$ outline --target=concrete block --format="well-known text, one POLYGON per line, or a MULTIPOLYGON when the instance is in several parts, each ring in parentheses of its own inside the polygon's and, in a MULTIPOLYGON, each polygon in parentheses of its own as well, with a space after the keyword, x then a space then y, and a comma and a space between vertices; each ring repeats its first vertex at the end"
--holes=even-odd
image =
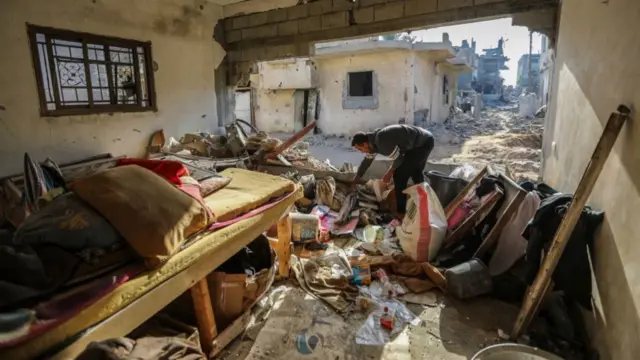
POLYGON ((242 31, 240 30, 232 30, 225 33, 225 40, 229 43, 237 42, 242 40, 242 31))
POLYGON ((313 16, 304 19, 299 22, 299 33, 308 33, 316 31, 320 31, 322 28, 321 20, 321 16, 313 16))
POLYGON ((267 16, 267 22, 270 23, 283 22, 287 20, 287 11, 286 7, 285 8, 273 10, 266 12, 267 16))
POLYGON ((438 3, 438 11, 443 11, 458 8, 472 6, 474 5, 474 0, 439 0, 438 3))
MULTIPOLYGON (((374 9, 373 7, 369 7, 367 8, 357 9, 353 11, 355 23, 358 24, 370 23, 374 21, 374 9)), ((422 1, 420 0, 415 0, 418 1, 422 1)))
POLYGON ((278 34, 278 26, 275 24, 271 25, 266 25, 252 28, 244 29, 242 31, 242 39, 245 40, 264 38, 271 37, 276 37, 278 34))
POLYGON ((375 5, 382 4, 389 2, 389 0, 359 0, 359 6, 360 8, 367 7, 375 5))
POLYGON ((263 25, 267 23, 267 20, 268 16, 267 12, 260 12, 262 13, 258 13, 247 15, 249 19, 249 26, 252 27, 263 25))
POLYGON ((331 29, 341 27, 345 27, 349 25, 349 20, 348 11, 336 12, 338 13, 326 14, 321 16, 321 25, 322 29, 331 29))
POLYGON ((283 58, 293 57, 297 56, 296 51, 296 46, 292 44, 287 45, 272 46, 265 48, 265 55, 266 59, 270 59, 270 60, 274 59, 283 58))
POLYGON ((249 62, 262 59, 264 58, 266 50, 265 48, 258 48, 254 47, 252 48, 248 48, 244 50, 241 51, 241 61, 244 62, 249 62))
POLYGON ((409 16, 423 14, 437 11, 438 0, 405 0, 405 8, 404 12, 405 16, 409 16))
POLYGON ((483 5, 491 3, 503 2, 505 0, 474 0, 474 5, 483 5))
POLYGON ((230 51, 228 52, 227 53, 227 61, 233 63, 237 62, 242 61, 241 55, 242 55, 240 51, 230 51))
POLYGON ((305 5, 308 9, 308 15, 311 16, 320 15, 332 12, 333 0, 318 0, 305 5))
POLYGON ((393 2, 388 4, 377 5, 374 7, 374 21, 381 21, 393 19, 400 18, 404 16, 404 2, 393 2))
POLYGON ((305 19, 301 20, 294 20, 281 23, 277 24, 278 28, 278 36, 294 35, 298 33, 299 26, 299 22, 304 20, 305 19))
POLYGON ((249 27, 249 17, 247 16, 241 16, 230 19, 232 24, 231 29, 240 29, 244 28, 249 27))
POLYGON ((333 12, 338 11, 351 10, 355 8, 355 2, 352 2, 348 0, 333 0, 332 9, 333 12))
POLYGON ((303 18, 308 16, 308 6, 304 5, 298 5, 291 7, 287 8, 287 17, 289 20, 293 20, 303 18))

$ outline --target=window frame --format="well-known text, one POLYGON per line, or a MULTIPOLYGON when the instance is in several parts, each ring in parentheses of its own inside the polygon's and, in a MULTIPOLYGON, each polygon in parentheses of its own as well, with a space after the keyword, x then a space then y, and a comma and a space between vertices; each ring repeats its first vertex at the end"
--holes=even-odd
POLYGON ((376 70, 364 68, 366 69, 352 70, 346 71, 343 83, 342 104, 343 109, 348 110, 374 110, 378 109, 378 82, 376 70), (350 73, 371 73, 371 77, 372 95, 368 96, 350 96, 350 73))
MULTIPOLYGON (((374 74, 373 76, 373 71, 352 71, 354 72, 349 72, 347 73, 348 83, 347 87, 348 95, 349 97, 354 98, 365 98, 372 97, 373 95, 373 90, 374 86, 373 81, 374 74), (366 76, 370 76, 370 83, 371 87, 369 93, 370 91, 370 95, 351 95, 352 91, 352 76, 356 74, 366 74, 366 76)), ((364 90, 363 93, 365 92, 364 90)))
MULTIPOLYGON (((106 113, 153 112, 158 112, 157 99, 155 90, 154 65, 152 54, 152 45, 150 41, 141 41, 55 28, 35 25, 27 23, 27 30, 32 61, 37 87, 41 117, 54 117, 80 115, 88 115, 106 113), (49 71, 51 75, 53 88, 53 100, 56 104, 56 109, 52 110, 48 109, 44 83, 45 77, 42 73, 41 67, 47 64, 41 64, 36 36, 39 32, 49 39, 55 39, 78 42, 85 44, 90 43, 104 45, 106 50, 110 46, 120 46, 134 49, 133 63, 136 86, 136 104, 93 104, 88 100, 93 98, 92 89, 87 82, 88 106, 73 106, 58 104, 56 97, 58 92, 58 74, 55 70, 53 63, 49 63, 49 71), (142 89, 140 81, 140 71, 135 71, 144 66, 146 90, 148 95, 146 100, 149 104, 143 107, 141 95, 142 89), (140 64, 137 49, 139 47, 143 48, 144 64, 140 64)), ((88 59, 87 48, 83 46, 83 62, 86 66, 88 59)), ((50 41, 47 41, 47 56, 54 56, 50 52, 52 47, 50 41)), ((110 75, 110 66, 107 66, 107 71, 110 75)))

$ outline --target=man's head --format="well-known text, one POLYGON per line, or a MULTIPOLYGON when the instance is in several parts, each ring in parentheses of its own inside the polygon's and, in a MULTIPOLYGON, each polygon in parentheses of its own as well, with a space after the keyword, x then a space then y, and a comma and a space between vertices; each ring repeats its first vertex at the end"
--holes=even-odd
POLYGON ((362 132, 358 132, 353 136, 352 141, 352 147, 353 147, 359 151, 365 153, 370 153, 370 146, 367 133, 362 132))

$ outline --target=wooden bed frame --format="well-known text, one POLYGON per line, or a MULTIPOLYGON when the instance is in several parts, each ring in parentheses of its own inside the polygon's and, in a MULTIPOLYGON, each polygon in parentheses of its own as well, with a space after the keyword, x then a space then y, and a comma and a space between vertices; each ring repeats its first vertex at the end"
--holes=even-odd
MULTIPOLYGON (((71 344, 51 357, 51 359, 68 359, 77 357, 86 347, 90 342, 103 340, 126 335, 157 313, 189 289, 193 302, 202 349, 209 357, 213 356, 229 344, 232 340, 243 332, 248 312, 243 315, 219 334, 215 324, 214 313, 208 284, 206 276, 227 260, 250 241, 239 246, 231 246, 213 254, 202 257, 190 267, 182 271, 143 295, 132 303, 95 326, 90 328, 71 344)), ((290 269, 291 243, 291 223, 286 209, 277 223, 278 241, 271 244, 279 259, 278 278, 288 278, 290 269)), ((265 232, 272 224, 268 224, 260 232, 265 232)))

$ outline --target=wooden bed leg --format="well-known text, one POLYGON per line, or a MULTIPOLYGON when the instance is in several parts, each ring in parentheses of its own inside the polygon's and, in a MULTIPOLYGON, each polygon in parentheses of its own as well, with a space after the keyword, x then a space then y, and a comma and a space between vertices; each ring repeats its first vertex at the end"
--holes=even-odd
POLYGON ((217 331, 207 279, 205 276, 204 278, 192 286, 190 290, 198 325, 200 340, 202 348, 208 358, 212 348, 213 341, 218 335, 217 331))
POLYGON ((289 214, 287 214, 279 220, 277 224, 277 231, 278 243, 276 248, 276 252, 278 256, 279 268, 278 275, 278 279, 286 279, 289 277, 290 267, 291 247, 292 231, 290 218, 289 214))

